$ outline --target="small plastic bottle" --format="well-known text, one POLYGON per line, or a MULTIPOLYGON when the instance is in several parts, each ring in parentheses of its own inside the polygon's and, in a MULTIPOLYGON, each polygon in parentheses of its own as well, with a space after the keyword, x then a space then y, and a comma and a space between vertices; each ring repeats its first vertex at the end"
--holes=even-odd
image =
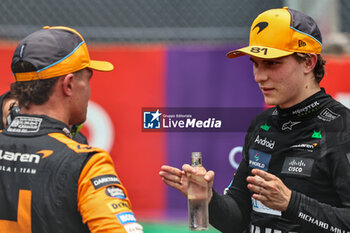
POLYGON ((209 223, 208 206, 208 196, 209 192, 208 187, 208 183, 204 179, 204 175, 206 171, 202 165, 202 156, 201 152, 192 152, 192 166, 199 170, 200 175, 189 175, 188 177, 189 181, 188 186, 188 209, 189 227, 191 231, 199 231, 208 230, 209 223))

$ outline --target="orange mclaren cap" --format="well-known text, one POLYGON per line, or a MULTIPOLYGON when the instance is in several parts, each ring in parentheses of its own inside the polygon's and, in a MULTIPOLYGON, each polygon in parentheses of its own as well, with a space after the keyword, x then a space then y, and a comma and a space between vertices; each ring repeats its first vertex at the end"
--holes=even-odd
POLYGON ((267 10, 259 15, 252 24, 250 31, 250 37, 249 46, 239 49, 231 51, 227 54, 227 58, 233 58, 248 54, 254 56, 261 58, 276 58, 286 56, 296 52, 305 53, 314 53, 319 54, 321 53, 322 41, 321 33, 315 21, 310 17, 298 11, 290 9, 287 7, 284 8, 267 10))
POLYGON ((86 68, 88 68, 99 71, 112 71, 114 67, 110 62, 91 60, 88 51, 84 38, 74 29, 68 27, 60 26, 51 27, 45 26, 44 28, 29 35, 27 37, 20 41, 13 55, 11 67, 15 77, 16 81, 28 81, 40 79, 48 79, 71 73, 86 68), (35 69, 36 71, 16 73, 15 67, 16 63, 22 61, 30 63, 35 69))

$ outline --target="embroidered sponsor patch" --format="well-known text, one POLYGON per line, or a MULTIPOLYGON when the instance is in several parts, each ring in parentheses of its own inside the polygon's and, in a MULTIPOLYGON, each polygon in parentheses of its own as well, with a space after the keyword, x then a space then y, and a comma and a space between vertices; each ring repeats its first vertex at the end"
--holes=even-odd
POLYGON ((286 157, 283 165, 281 173, 284 174, 289 174, 305 176, 310 177, 314 161, 314 159, 307 158, 291 157, 286 157))
POLYGON ((268 166, 271 158, 271 154, 268 154, 257 150, 251 149, 249 149, 249 166, 253 168, 257 168, 266 171, 268 170, 268 166))
POLYGON ((275 145, 275 141, 267 139, 266 137, 263 138, 258 135, 257 135, 256 139, 254 141, 255 143, 268 148, 273 149, 275 145))
POLYGON ((42 119, 40 118, 34 117, 16 116, 9 126, 7 130, 7 131, 11 132, 30 133, 35 133, 39 131, 42 121, 42 119))
POLYGON ((108 203, 108 206, 112 212, 113 213, 118 213, 124 211, 130 211, 131 208, 130 208, 129 204, 125 201, 115 201, 108 203))
POLYGON ((126 196, 123 190, 120 188, 116 186, 108 186, 105 191, 106 195, 107 195, 114 198, 122 199, 126 199, 126 196))
POLYGON ((127 233, 143 233, 143 228, 140 224, 136 223, 129 223, 125 225, 124 226, 124 227, 127 233))
POLYGON ((293 111, 292 113, 293 115, 297 115, 301 116, 306 115, 317 110, 317 109, 320 104, 318 101, 316 101, 310 104, 305 107, 301 108, 298 109, 293 111))
POLYGON ((121 212, 123 213, 116 214, 116 218, 117 217, 119 221, 122 225, 130 223, 135 223, 136 221, 136 219, 133 213, 131 212, 121 212))
POLYGON ((271 209, 262 204, 260 201, 256 200, 253 198, 251 198, 252 202, 252 207, 253 211, 259 212, 260 213, 264 213, 273 215, 282 216, 281 211, 277 210, 271 209))
POLYGON ((102 176, 98 176, 93 178, 90 180, 92 183, 95 189, 99 189, 99 188, 114 184, 120 184, 120 182, 116 175, 103 175, 102 176))
POLYGON ((317 117, 321 120, 329 122, 334 120, 338 118, 339 116, 340 118, 340 115, 335 113, 330 110, 330 109, 327 108, 323 110, 322 111, 317 117))
POLYGON ((296 144, 289 147, 293 150, 297 150, 302 151, 312 152, 317 148, 318 144, 319 143, 316 142, 312 143, 306 143, 296 144))
POLYGON ((272 115, 276 116, 274 115, 278 115, 278 110, 276 109, 275 108, 272 114, 272 115))
POLYGON ((310 223, 315 225, 328 231, 329 232, 339 232, 344 233, 349 231, 344 231, 341 229, 334 227, 333 226, 329 227, 330 225, 327 223, 320 220, 322 219, 318 219, 313 216, 311 216, 300 211, 298 214, 298 217, 303 220, 310 223))
POLYGON ((298 124, 302 122, 298 121, 300 122, 295 122, 289 121, 285 123, 282 125, 282 130, 291 130, 294 128, 292 127, 298 124))

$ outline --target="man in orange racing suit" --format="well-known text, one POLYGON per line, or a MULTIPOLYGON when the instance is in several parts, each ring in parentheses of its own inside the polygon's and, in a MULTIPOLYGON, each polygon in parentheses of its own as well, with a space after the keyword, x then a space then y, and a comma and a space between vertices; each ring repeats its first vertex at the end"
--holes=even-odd
POLYGON ((54 233, 59 232, 98 232, 143 233, 142 226, 136 222, 126 190, 121 183, 115 171, 111 157, 106 151, 79 143, 71 139, 70 125, 78 125, 85 121, 88 101, 90 96, 90 80, 94 70, 101 71, 113 71, 113 66, 110 62, 90 60, 86 44, 83 38, 76 30, 66 27, 45 27, 35 32, 20 41, 13 55, 11 67, 16 80, 11 86, 11 92, 18 101, 20 112, 0 134, 0 232, 33 232, 37 233, 46 232, 54 233))

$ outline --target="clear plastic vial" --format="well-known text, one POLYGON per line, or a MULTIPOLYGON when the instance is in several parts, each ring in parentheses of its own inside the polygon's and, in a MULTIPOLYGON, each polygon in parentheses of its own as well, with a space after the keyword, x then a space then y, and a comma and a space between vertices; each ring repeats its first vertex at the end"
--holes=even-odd
POLYGON ((199 170, 200 175, 196 176, 190 174, 188 178, 189 179, 188 188, 188 209, 189 227, 191 231, 199 231, 208 230, 209 225, 208 204, 208 196, 209 192, 208 187, 208 183, 204 179, 205 170, 202 164, 202 156, 201 152, 192 152, 192 166, 199 170))

